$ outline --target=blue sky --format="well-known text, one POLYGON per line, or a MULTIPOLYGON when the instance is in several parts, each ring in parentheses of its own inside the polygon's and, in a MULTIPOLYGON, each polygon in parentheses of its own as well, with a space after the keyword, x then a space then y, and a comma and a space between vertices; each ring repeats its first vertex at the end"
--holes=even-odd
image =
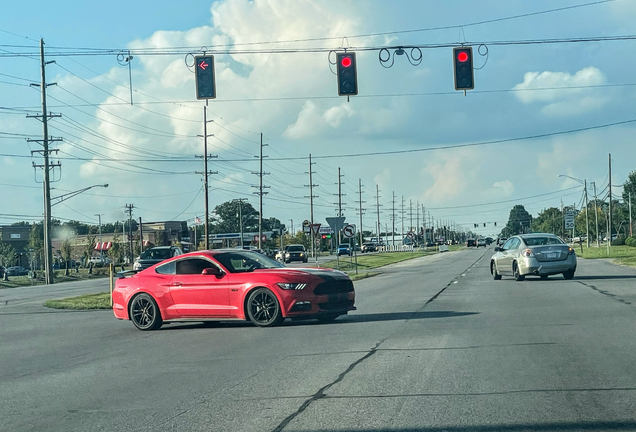
MULTIPOLYGON (((264 132, 265 147, 268 193, 264 201, 264 215, 298 223, 309 216, 307 161, 274 161, 281 157, 302 157, 438 147, 543 134, 633 119, 636 94, 632 41, 605 42, 503 46, 490 44, 486 67, 475 72, 476 89, 465 97, 453 89, 451 48, 424 50, 422 64, 414 68, 399 56, 390 70, 379 65, 377 51, 358 52, 359 97, 347 101, 337 97, 335 77, 330 73, 326 53, 216 55, 217 99, 210 104, 211 153, 220 155, 210 168, 220 172, 211 179, 211 206, 235 197, 248 197, 255 206, 256 163, 242 161, 258 153, 258 133, 264 132)), ((62 175, 53 195, 99 183, 109 183, 112 187, 91 191, 54 208, 54 216, 96 223, 95 213, 103 213, 105 222, 123 219, 123 204, 133 202, 138 208, 135 214, 147 220, 191 219, 202 214, 200 163, 145 161, 141 154, 171 158, 201 154, 202 103, 194 98, 194 80, 182 56, 136 56, 132 63, 135 106, 129 106, 128 72, 113 56, 60 56, 47 69, 48 80, 59 84, 49 88, 51 110, 64 116, 51 122, 51 134, 67 140, 57 146, 64 152, 62 175), (67 159, 72 157, 123 160, 119 163, 67 159), (186 174, 140 173, 148 169, 186 174)), ((27 48, 6 45, 34 46, 42 36, 50 53, 61 47, 126 49, 175 46, 197 47, 224 44, 330 37, 335 40, 256 46, 260 48, 341 47, 343 36, 463 24, 581 4, 589 1, 383 1, 227 0, 215 2, 191 1, 159 5, 155 2, 109 2, 107 8, 87 2, 8 4, 0 20, 0 50, 22 52, 27 48)), ((374 225, 375 184, 381 188, 382 223, 388 223, 391 194, 425 205, 435 219, 451 219, 471 229, 474 223, 489 224, 477 232, 497 233, 491 222, 505 223, 512 204, 523 203, 533 214, 545 207, 581 201, 575 181, 556 177, 560 173, 597 182, 599 193, 607 183, 607 157, 613 153, 613 184, 620 184, 635 167, 634 124, 627 125, 532 140, 386 156, 316 160, 316 220, 335 215, 337 168, 345 174, 346 217, 357 222, 357 179, 362 178, 366 230, 374 225), (471 207, 462 207, 515 199, 515 202, 471 207)), ((618 0, 601 4, 480 25, 441 30, 348 39, 349 46, 376 46, 585 37, 635 34, 636 1, 618 0)), ((41 191, 28 158, 30 147, 21 137, 0 138, 0 176, 0 187, 5 191, 1 214, 41 215, 41 191)), ((0 110, 0 132, 41 135, 41 125, 14 108, 37 111, 40 94, 25 81, 0 74, 0 106, 15 110, 0 110)), ((30 58, 2 57, 0 73, 39 81, 38 62, 30 58)), ((15 220, 0 216, 0 224, 15 220)))

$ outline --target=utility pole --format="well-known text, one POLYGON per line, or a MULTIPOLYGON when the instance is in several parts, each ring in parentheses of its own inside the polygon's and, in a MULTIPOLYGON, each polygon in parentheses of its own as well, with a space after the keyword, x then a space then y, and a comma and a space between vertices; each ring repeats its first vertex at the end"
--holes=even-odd
POLYGON ((212 172, 208 171, 208 159, 213 158, 217 158, 217 156, 208 155, 207 144, 207 138, 210 136, 214 136, 213 134, 207 135, 207 124, 214 121, 213 120, 207 121, 207 101, 206 99, 206 106, 204 106, 204 132, 202 137, 204 141, 204 153, 202 157, 204 161, 204 172, 196 172, 196 174, 203 174, 204 178, 204 195, 205 217, 205 241, 204 239, 205 250, 209 250, 209 198, 208 193, 209 189, 208 182, 208 176, 211 174, 218 174, 218 172, 212 172))
POLYGON ((259 172, 253 172, 251 173, 259 176, 259 186, 251 186, 259 189, 259 191, 253 193, 259 195, 259 224, 258 245, 259 249, 262 249, 262 224, 263 202, 263 196, 268 193, 263 191, 264 188, 269 188, 269 186, 263 186, 263 175, 269 175, 270 173, 263 172, 263 158, 268 156, 263 156, 263 147, 268 145, 263 143, 263 135, 261 132, 260 137, 260 141, 259 172))
POLYGON ((612 247, 611 246, 612 238, 612 187, 611 164, 611 154, 609 154, 609 204, 608 211, 609 215, 608 232, 608 248, 612 247))
POLYGON ((240 242, 240 246, 242 250, 244 246, 243 233, 243 223, 242 206, 242 202, 245 201, 249 201, 245 198, 238 198, 240 199, 235 199, 232 201, 236 202, 237 200, 239 204, 238 215, 239 220, 240 242))
POLYGON ((409 227, 408 231, 411 232, 412 232, 413 227, 412 208, 412 201, 413 200, 409 199, 409 227))
POLYGON ((58 149, 49 149, 49 143, 60 141, 62 139, 49 137, 48 132, 48 119, 54 117, 61 117, 61 114, 51 114, 47 113, 47 107, 46 88, 57 83, 46 84, 46 65, 54 63, 54 61, 46 62, 44 56, 44 43, 42 38, 40 41, 40 52, 41 84, 32 83, 31 86, 40 87, 41 93, 42 111, 42 115, 27 115, 27 118, 37 118, 43 123, 43 140, 37 140, 27 139, 28 142, 37 142, 41 144, 44 149, 30 152, 43 154, 44 163, 40 165, 33 163, 33 168, 42 168, 44 172, 43 181, 44 209, 44 219, 43 223, 44 247, 45 283, 50 284, 54 283, 53 262, 51 239, 52 235, 51 216, 50 171, 56 167, 61 168, 60 162, 51 164, 49 158, 53 152, 57 153, 58 149))
POLYGON ((94 215, 98 216, 99 232, 100 252, 100 258, 103 263, 103 246, 102 237, 101 218, 101 214, 96 214, 94 215))
POLYGON ((419 200, 416 205, 416 226, 417 224, 416 231, 416 238, 419 242, 419 235, 420 231, 419 226, 419 200))
POLYGON ((378 228, 377 235, 377 240, 378 246, 381 242, 381 237, 380 232, 381 234, 380 217, 380 211, 379 206, 380 208, 379 199, 380 198, 379 191, 379 187, 376 183, 376 204, 377 224, 377 230, 378 228))
POLYGON ((393 190, 392 197, 393 195, 392 204, 392 245, 395 246, 395 198, 395 193, 393 190))
POLYGON ((589 230, 589 219, 588 215, 589 211, 587 185, 587 181, 585 178, 584 183, 585 200, 586 218, 586 229, 587 245, 588 249, 590 247, 589 230))
MULTIPOLYGON (((305 187, 309 187, 310 193, 309 197, 306 196, 305 198, 310 198, 310 220, 312 225, 314 224, 313 203, 313 199, 319 197, 313 195, 313 187, 318 187, 319 185, 313 184, 313 173, 312 166, 316 163, 312 163, 311 154, 309 154, 309 185, 305 185, 305 187)), ((315 244, 314 234, 312 228, 310 235, 312 247, 312 253, 317 261, 317 256, 315 244)))
POLYGON ((599 231, 598 216, 598 203, 596 190, 596 186, 595 182, 592 182, 594 191, 594 197, 595 211, 596 231, 596 237, 597 247, 600 247, 599 231))
POLYGON ((428 241, 427 226, 427 221, 424 204, 422 204, 422 218, 424 230, 424 238, 425 246, 428 241))
MULTIPOLYGON (((341 179, 345 176, 341 174, 341 169, 342 168, 338 167, 338 183, 337 181, 338 189, 338 204, 337 202, 338 208, 338 212, 337 217, 341 217, 343 216, 342 207, 343 203, 342 202, 342 196, 347 194, 342 194, 342 183, 341 179)), ((337 236, 337 240, 339 245, 341 242, 341 231, 338 231, 337 236)))
POLYGON ((359 203, 360 223, 359 233, 360 235, 360 248, 364 242, 363 237, 362 231, 363 221, 363 212, 362 203, 366 201, 362 201, 362 189, 361 180, 359 177, 359 203))
POLYGON ((404 197, 402 194, 401 201, 401 212, 400 210, 401 216, 401 239, 402 244, 404 240, 404 233, 405 235, 404 226, 404 208, 405 202, 404 197))
POLYGON ((628 192, 629 208, 629 221, 630 237, 632 237, 632 221, 631 202, 631 192, 628 192))
MULTIPOLYGON (((143 230, 142 219, 143 218, 139 217, 139 223, 140 241, 140 254, 143 253, 143 249, 144 247, 143 242, 144 244, 143 235, 143 230)), ((196 244, 196 231, 195 233, 195 246, 196 244)))
POLYGON ((132 213, 134 208, 134 204, 125 204, 126 209, 125 212, 127 212, 129 217, 129 263, 133 264, 132 263, 134 258, 133 245, 132 219, 132 213))

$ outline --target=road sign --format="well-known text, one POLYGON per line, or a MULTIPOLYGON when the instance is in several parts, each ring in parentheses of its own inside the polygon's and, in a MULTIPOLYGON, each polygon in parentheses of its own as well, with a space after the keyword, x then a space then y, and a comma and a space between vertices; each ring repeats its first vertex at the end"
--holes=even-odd
MULTIPOLYGON (((261 241, 263 242, 267 241, 267 236, 263 234, 261 237, 261 241)), ((253 236, 253 241, 256 242, 258 242, 259 238, 258 234, 253 236)))
POLYGON ((344 225, 345 217, 329 217, 331 218, 326 218, 326 220, 328 224, 334 232, 338 232, 342 229, 344 225))
POLYGON ((319 230, 319 234, 333 234, 334 232, 331 227, 329 227, 321 226, 319 230))
POLYGON ((356 229, 355 225, 351 224, 344 226, 343 230, 343 233, 344 237, 349 238, 353 238, 355 235, 356 229))
POLYGON ((319 231, 321 224, 311 224, 310 227, 311 227, 311 231, 315 237, 318 236, 319 231))
POLYGON ((575 212, 572 210, 568 210, 565 215, 565 229, 575 229, 575 212))
POLYGON ((414 238, 414 234, 413 232, 409 232, 408 234, 407 232, 407 236, 409 239, 413 239, 414 238))
POLYGON ((311 233, 311 226, 310 228, 311 222, 308 220, 304 220, 302 224, 303 230, 304 233, 307 234, 311 233))
POLYGON ((316 237, 315 240, 315 242, 316 246, 320 246, 321 240, 321 238, 320 237, 316 237))

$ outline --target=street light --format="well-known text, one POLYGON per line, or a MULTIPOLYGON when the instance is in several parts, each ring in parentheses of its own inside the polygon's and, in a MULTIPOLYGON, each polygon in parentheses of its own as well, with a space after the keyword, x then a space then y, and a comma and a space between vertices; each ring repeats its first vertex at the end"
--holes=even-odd
POLYGON ((556 177, 566 177, 578 182, 584 185, 585 202, 585 206, 586 212, 585 211, 586 219, 586 239, 588 249, 590 247, 589 230, 588 203, 587 182, 584 178, 584 180, 579 179, 566 175, 559 175, 556 177))
POLYGON ((51 200, 59 200, 59 201, 51 203, 51 207, 73 197, 78 195, 91 189, 97 187, 102 187, 106 188, 110 185, 106 184, 102 184, 104 185, 95 185, 91 186, 75 191, 64 194, 57 197, 52 197, 51 200))

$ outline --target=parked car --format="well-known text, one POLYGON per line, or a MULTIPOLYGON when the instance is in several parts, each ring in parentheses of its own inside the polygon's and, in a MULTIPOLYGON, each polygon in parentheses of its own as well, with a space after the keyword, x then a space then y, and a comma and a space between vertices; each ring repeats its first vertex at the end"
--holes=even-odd
POLYGON ((573 279, 577 266, 576 251, 555 234, 539 233, 514 236, 508 239, 502 247, 495 247, 495 254, 491 257, 490 270, 495 280, 500 280, 503 275, 511 275, 518 281, 523 281, 526 276, 535 275, 545 279, 550 275, 562 274, 565 279, 573 279))
POLYGON ((476 241, 473 239, 468 239, 466 243, 466 246, 469 247, 475 247, 476 245, 476 241))
POLYGON ((482 238, 481 238, 476 241, 476 247, 479 248, 480 246, 487 247, 486 242, 486 240, 482 238))
POLYGON ((267 327, 278 325, 286 318, 315 318, 322 321, 329 322, 355 309, 355 295, 353 283, 345 273, 330 269, 300 269, 286 268, 280 263, 254 252, 233 249, 193 252, 171 258, 130 277, 117 279, 113 293, 113 311, 116 318, 131 321, 139 330, 156 330, 167 322, 196 321, 209 322, 228 320, 247 320, 258 326, 267 327))
POLYGON ((493 243, 493 239, 492 237, 488 237, 484 240, 486 240, 486 244, 489 245, 493 243))
POLYGON ((27 275, 29 274, 29 270, 21 266, 14 266, 6 268, 5 272, 6 272, 7 276, 20 276, 27 275))
POLYGON ((338 245, 337 254, 338 256, 343 255, 349 255, 349 257, 352 253, 350 246, 348 243, 343 243, 338 245))
POLYGON ((374 242, 367 242, 362 244, 362 253, 375 252, 378 250, 378 245, 374 242))
POLYGON ((132 268, 139 271, 153 266, 167 259, 181 255, 183 255, 183 251, 179 247, 173 246, 160 246, 145 250, 136 260, 132 268))
POLYGON ((292 261, 301 261, 305 263, 308 261, 308 254, 303 244, 295 244, 293 245, 289 245, 285 247, 284 254, 283 258, 285 263, 289 263, 292 261))
MULTIPOLYGON (((92 262, 93 267, 102 267, 111 263, 111 262, 110 258, 106 257, 100 258, 102 257, 94 257, 90 259, 88 263, 91 264, 92 262)), ((65 268, 63 263, 60 268, 65 268)), ((72 268, 73 266, 69 267, 72 268)))

